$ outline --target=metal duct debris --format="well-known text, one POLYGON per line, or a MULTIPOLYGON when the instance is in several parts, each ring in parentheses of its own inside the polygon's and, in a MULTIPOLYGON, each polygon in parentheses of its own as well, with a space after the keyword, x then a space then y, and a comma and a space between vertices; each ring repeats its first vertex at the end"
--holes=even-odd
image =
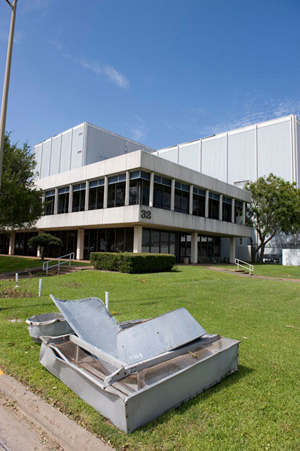
POLYGON ((76 393, 124 432, 129 433, 157 417, 167 410, 178 405, 210 387, 238 368, 238 341, 206 333, 186 309, 179 309, 149 320, 135 321, 120 323, 107 311, 103 302, 97 298, 91 298, 72 301, 58 299, 51 297, 77 335, 73 334, 57 337, 42 337, 40 361, 49 371, 61 380, 76 393))

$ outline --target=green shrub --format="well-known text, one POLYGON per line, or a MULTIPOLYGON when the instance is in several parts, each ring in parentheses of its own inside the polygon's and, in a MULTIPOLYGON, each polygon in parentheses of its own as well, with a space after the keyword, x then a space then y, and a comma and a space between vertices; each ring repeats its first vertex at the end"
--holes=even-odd
POLYGON ((95 252, 94 252, 90 254, 90 260, 92 264, 93 264, 95 269, 105 270, 112 271, 118 271, 118 262, 117 258, 119 254, 117 253, 95 252))
POLYGON ((171 271, 176 261, 175 256, 170 254, 161 254, 139 253, 112 253, 94 252, 90 254, 90 259, 95 268, 96 269, 100 269, 114 271, 119 271, 123 273, 145 273, 171 271))

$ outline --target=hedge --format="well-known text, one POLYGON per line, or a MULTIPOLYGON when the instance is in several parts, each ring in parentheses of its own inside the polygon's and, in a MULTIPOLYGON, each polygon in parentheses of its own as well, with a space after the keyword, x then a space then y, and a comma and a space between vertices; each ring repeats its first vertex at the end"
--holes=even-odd
POLYGON ((90 253, 90 260, 95 269, 114 271, 118 271, 124 273, 141 273, 160 272, 171 271, 176 261, 175 256, 170 254, 139 253, 118 253, 96 252, 90 253))

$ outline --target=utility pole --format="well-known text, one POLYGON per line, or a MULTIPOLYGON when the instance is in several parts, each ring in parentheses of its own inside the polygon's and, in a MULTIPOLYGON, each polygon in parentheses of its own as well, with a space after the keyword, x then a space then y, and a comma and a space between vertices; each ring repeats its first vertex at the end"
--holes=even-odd
POLYGON ((7 55, 5 74, 3 89, 2 104, 1 108, 0 129, 0 189, 1 191, 2 168, 3 157, 4 147, 4 141, 6 120, 7 106, 9 86, 10 74, 12 53, 14 34, 15 21, 16 13, 17 0, 14 0, 13 4, 8 0, 6 1, 12 10, 10 30, 9 37, 7 55))

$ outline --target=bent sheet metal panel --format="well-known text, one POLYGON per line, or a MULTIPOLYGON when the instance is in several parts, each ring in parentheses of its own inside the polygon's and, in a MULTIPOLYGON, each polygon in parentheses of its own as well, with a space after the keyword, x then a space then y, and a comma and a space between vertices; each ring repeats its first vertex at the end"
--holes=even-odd
POLYGON ((77 300, 63 300, 55 298, 52 294, 51 298, 78 336, 89 343, 118 358, 117 345, 117 333, 122 329, 113 316, 109 313, 104 304, 100 299, 94 297, 77 300))
POLYGON ((51 347, 58 343, 59 339, 51 338, 43 342, 40 357, 41 363, 53 374, 61 380, 83 399, 91 405, 120 429, 128 433, 157 417, 167 410, 180 404, 184 401, 195 396, 218 382, 227 375, 237 370, 238 358, 238 341, 226 338, 221 338, 199 351, 197 359, 188 353, 163 363, 137 373, 136 380, 142 380, 140 387, 130 384, 129 377, 122 380, 103 390, 103 377, 98 378, 89 371, 78 364, 59 357, 51 347))
POLYGON ((97 298, 90 298, 72 301, 66 300, 62 300, 55 298, 51 295, 52 299, 76 332, 78 336, 90 344, 111 354, 126 363, 131 363, 146 359, 176 348, 203 336, 206 332, 187 310, 183 308, 170 312, 139 324, 134 325, 126 330, 122 328, 107 310, 103 302, 97 298))

